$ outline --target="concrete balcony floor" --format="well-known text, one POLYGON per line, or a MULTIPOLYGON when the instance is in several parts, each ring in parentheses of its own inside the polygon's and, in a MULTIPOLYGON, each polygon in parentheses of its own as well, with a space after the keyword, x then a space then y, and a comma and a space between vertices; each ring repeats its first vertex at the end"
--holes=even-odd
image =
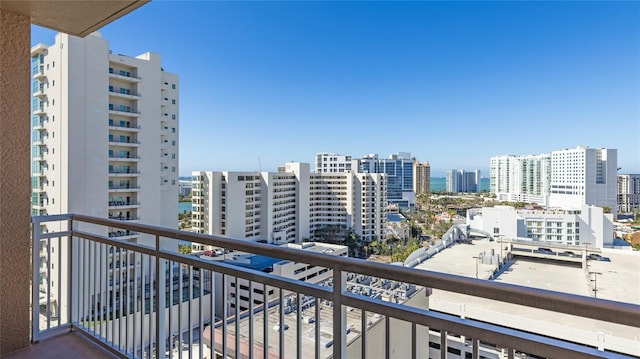
POLYGON ((90 341, 81 334, 73 332, 53 336, 36 344, 31 344, 28 348, 3 356, 2 359, 24 359, 31 358, 46 359, 63 358, 68 359, 83 358, 112 359, 117 357, 90 341))

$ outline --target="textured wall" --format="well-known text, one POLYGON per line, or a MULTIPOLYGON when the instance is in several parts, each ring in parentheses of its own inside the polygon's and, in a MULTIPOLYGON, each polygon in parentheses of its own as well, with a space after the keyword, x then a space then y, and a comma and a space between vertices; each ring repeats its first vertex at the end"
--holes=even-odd
POLYGON ((29 235, 30 217, 30 65, 30 18, 0 10, 0 246, 0 356, 29 345, 30 241, 29 235))

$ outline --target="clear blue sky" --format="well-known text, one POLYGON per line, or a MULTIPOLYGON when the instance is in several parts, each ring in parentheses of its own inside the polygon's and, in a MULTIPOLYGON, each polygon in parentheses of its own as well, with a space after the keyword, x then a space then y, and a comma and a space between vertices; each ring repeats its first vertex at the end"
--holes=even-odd
MULTIPOLYGON (((192 170, 272 170, 289 161, 312 162, 317 152, 334 152, 358 157, 372 152, 384 157, 397 152, 411 152, 419 161, 430 161, 433 175, 443 175, 447 169, 481 169, 487 177, 490 156, 537 154, 578 146, 617 148, 620 173, 640 173, 640 2, 279 2, 153 1, 101 30, 114 52, 134 56, 149 51, 161 53, 165 70, 180 75, 180 175, 190 175, 192 170)), ((32 43, 53 43, 53 32, 33 26, 32 43)))

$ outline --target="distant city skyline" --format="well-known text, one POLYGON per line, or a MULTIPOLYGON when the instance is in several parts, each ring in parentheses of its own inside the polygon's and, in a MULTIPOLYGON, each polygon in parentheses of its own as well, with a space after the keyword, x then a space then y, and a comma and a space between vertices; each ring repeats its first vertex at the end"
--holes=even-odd
MULTIPOLYGON (((180 176, 189 176, 193 170, 222 171, 272 171, 289 161, 312 163, 317 153, 330 152, 357 157, 376 152, 381 158, 397 152, 410 152, 418 161, 430 161, 432 177, 443 177, 450 168, 477 169, 488 175, 491 156, 541 154, 578 145, 618 149, 619 173, 640 173, 640 68, 640 3, 632 2, 194 2, 153 1, 132 14, 99 30, 115 52, 134 56, 149 51, 162 53, 165 70, 180 75, 180 176), (157 18, 171 19, 172 27, 157 18)), ((32 43, 53 43, 54 32, 33 26, 32 43)))

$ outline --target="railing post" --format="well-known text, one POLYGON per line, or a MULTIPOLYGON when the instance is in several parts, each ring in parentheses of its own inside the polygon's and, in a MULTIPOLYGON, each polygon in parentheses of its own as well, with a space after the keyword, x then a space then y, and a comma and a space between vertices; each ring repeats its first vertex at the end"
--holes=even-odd
POLYGON ((79 293, 79 270, 78 272, 79 264, 79 259, 78 246, 73 244, 76 223, 73 220, 71 216, 68 222, 68 227, 71 233, 68 238, 68 264, 70 262, 68 274, 68 301, 69 321, 72 325, 78 323, 79 309, 79 304, 74 299, 80 298, 79 293))
POLYGON ((39 315, 40 309, 39 302, 40 268, 39 270, 40 264, 40 222, 38 217, 32 217, 32 329, 32 343, 37 343, 39 340, 39 315))
POLYGON ((346 358, 346 308, 343 307, 342 302, 342 297, 346 289, 346 273, 343 272, 340 267, 335 267, 333 270, 333 290, 332 294, 333 308, 333 359, 339 359, 346 358))
MULTIPOLYGON (((163 357, 166 350, 166 318, 165 314, 166 302, 166 289, 167 271, 168 265, 166 260, 160 258, 160 236, 156 234, 156 241, 155 245, 156 253, 155 267, 156 275, 156 286, 155 284, 156 300, 156 357, 163 357)), ((169 293, 170 299, 173 293, 169 293)), ((169 311, 171 311, 171 306, 169 306, 169 311)))

